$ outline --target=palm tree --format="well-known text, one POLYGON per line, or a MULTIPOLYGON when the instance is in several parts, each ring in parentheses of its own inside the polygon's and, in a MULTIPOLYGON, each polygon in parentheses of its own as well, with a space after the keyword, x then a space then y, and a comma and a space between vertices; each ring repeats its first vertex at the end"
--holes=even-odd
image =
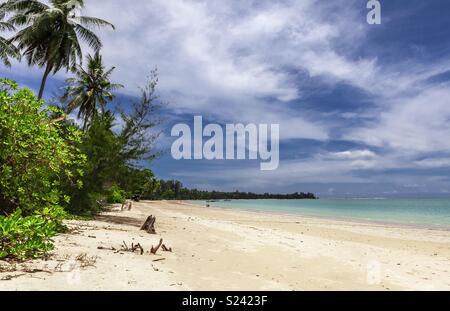
MULTIPOLYGON (((0 61, 4 63, 4 65, 10 67, 11 65, 9 58, 19 58, 20 56, 20 52, 10 41, 5 38, 1 36, 0 37, 0 61)), ((14 31, 15 27, 9 23, 3 21, 5 17, 5 12, 1 12, 2 8, 0 6, 0 31, 14 31)))
POLYGON ((15 15, 8 22, 15 26, 23 28, 10 40, 17 43, 17 47, 22 51, 30 66, 35 65, 45 68, 41 83, 38 98, 42 98, 48 76, 51 72, 56 73, 64 67, 67 71, 73 70, 78 62, 82 63, 82 49, 80 44, 81 40, 85 42, 95 51, 99 51, 102 45, 101 41, 93 31, 93 27, 111 26, 114 30, 113 25, 106 21, 98 18, 82 16, 78 16, 77 10, 84 8, 84 0, 50 0, 48 4, 35 0, 7 0, 4 5, 5 9, 15 15))
POLYGON ((115 98, 113 92, 118 89, 123 87, 123 85, 111 83, 110 77, 115 68, 115 66, 105 71, 101 55, 97 52, 94 56, 88 55, 87 60, 87 66, 86 70, 78 65, 75 71, 75 78, 71 78, 66 80, 67 85, 64 89, 64 94, 61 98, 62 102, 67 104, 68 114, 79 107, 78 118, 83 118, 83 129, 85 130, 94 116, 97 114, 99 109, 104 114, 106 104, 115 98))

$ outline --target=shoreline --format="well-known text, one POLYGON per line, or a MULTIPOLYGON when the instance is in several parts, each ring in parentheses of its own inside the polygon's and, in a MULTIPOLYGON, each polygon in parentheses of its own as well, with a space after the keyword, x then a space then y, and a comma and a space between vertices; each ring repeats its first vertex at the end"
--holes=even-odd
MULTIPOLYGON (((221 209, 226 210, 231 212, 236 211, 240 211, 259 214, 259 213, 266 214, 270 214, 284 216, 303 217, 301 218, 320 219, 340 222, 346 223, 350 222, 363 225, 377 225, 383 227, 406 228, 445 231, 450 231, 450 226, 446 225, 423 224, 415 223, 408 223, 392 222, 373 220, 364 219, 360 218, 324 216, 320 215, 310 215, 299 212, 275 211, 271 210, 264 210, 248 209, 241 207, 234 208, 232 207, 212 206, 212 204, 209 208, 217 209, 221 209)), ((207 207, 200 204, 191 203, 191 202, 175 200, 173 201, 168 200, 168 202, 176 202, 179 204, 189 204, 200 207, 207 208, 207 207)))
POLYGON ((93 221, 67 221, 70 231, 55 238, 56 247, 49 260, 33 260, 14 266, 0 261, 0 290, 240 290, 450 290, 450 236, 448 231, 391 227, 297 216, 218 209, 172 201, 144 201, 134 204, 131 211, 120 211, 119 205, 100 215, 93 221), (152 235, 138 229, 149 215, 156 216, 156 235, 152 235), (167 246, 173 248, 173 252, 158 251, 154 256, 147 252, 162 238, 167 246), (144 255, 119 250, 124 241, 128 246, 139 243, 145 250, 144 255))

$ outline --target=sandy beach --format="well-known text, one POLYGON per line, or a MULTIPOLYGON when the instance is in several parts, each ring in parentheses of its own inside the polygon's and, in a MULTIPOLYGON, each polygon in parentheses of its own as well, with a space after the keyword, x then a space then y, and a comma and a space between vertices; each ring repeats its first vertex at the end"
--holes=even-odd
POLYGON ((135 202, 131 211, 120 211, 120 206, 116 206, 93 221, 67 221, 70 231, 55 238, 55 249, 47 260, 37 260, 13 264, 0 261, 0 290, 450 290, 450 232, 434 229, 403 227, 379 224, 349 222, 289 215, 261 213, 210 208, 179 202, 135 202), (156 235, 152 235, 138 229, 149 215, 156 216, 156 235), (157 245, 161 237, 166 246, 172 248, 172 252, 158 250, 157 255, 149 254, 150 247, 157 245), (138 243, 144 248, 144 255, 122 250, 123 242, 129 247, 138 243))

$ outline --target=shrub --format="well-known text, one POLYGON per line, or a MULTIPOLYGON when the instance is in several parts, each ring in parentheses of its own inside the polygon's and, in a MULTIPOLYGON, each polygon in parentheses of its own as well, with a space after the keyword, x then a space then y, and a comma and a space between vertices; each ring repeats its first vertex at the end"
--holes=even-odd
POLYGON ((51 237, 55 236, 63 227, 61 220, 64 214, 63 209, 57 206, 52 209, 44 209, 42 213, 31 216, 23 216, 22 211, 18 209, 11 215, 7 217, 0 215, 0 259, 17 259, 22 260, 28 258, 35 258, 45 255, 53 249, 51 237))
POLYGON ((126 198, 126 194, 124 190, 120 189, 117 185, 113 185, 110 189, 107 201, 112 204, 118 203, 122 203, 124 202, 126 198))
POLYGON ((82 133, 73 127, 64 128, 56 116, 63 115, 61 111, 53 107, 44 107, 43 102, 37 99, 30 89, 18 89, 15 82, 0 78, 0 214, 8 214, 20 207, 24 215, 28 216, 45 208, 68 203, 70 198, 61 191, 61 182, 70 183, 82 187, 77 178, 83 174, 80 168, 85 159, 84 155, 80 153, 76 146, 82 133))
POLYGON ((82 188, 79 179, 83 174, 81 168, 85 162, 85 156, 79 151, 77 144, 81 137, 81 132, 75 128, 68 126, 63 122, 64 114, 57 108, 44 106, 44 102, 37 99, 31 90, 18 88, 15 82, 0 78, 0 216, 0 242, 0 258, 23 259, 37 257, 47 254, 53 247, 51 238, 64 229, 62 221, 66 214, 63 207, 69 204, 70 198, 63 188, 82 188))

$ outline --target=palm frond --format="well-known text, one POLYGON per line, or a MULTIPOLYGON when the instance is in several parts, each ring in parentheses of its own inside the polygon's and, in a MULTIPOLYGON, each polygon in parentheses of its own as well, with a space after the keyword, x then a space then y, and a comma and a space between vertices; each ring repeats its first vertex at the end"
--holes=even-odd
POLYGON ((102 44, 100 40, 95 33, 90 30, 79 24, 75 25, 75 30, 77 33, 93 50, 98 51, 102 48, 102 44))
POLYGON ((42 2, 35 0, 8 0, 2 5, 1 10, 7 12, 41 12, 48 9, 50 7, 49 6, 42 2))
POLYGON ((104 27, 110 27, 115 30, 115 26, 112 24, 102 19, 93 17, 81 16, 77 16, 79 17, 74 17, 73 20, 77 22, 77 23, 86 27, 99 27, 97 28, 104 27))

